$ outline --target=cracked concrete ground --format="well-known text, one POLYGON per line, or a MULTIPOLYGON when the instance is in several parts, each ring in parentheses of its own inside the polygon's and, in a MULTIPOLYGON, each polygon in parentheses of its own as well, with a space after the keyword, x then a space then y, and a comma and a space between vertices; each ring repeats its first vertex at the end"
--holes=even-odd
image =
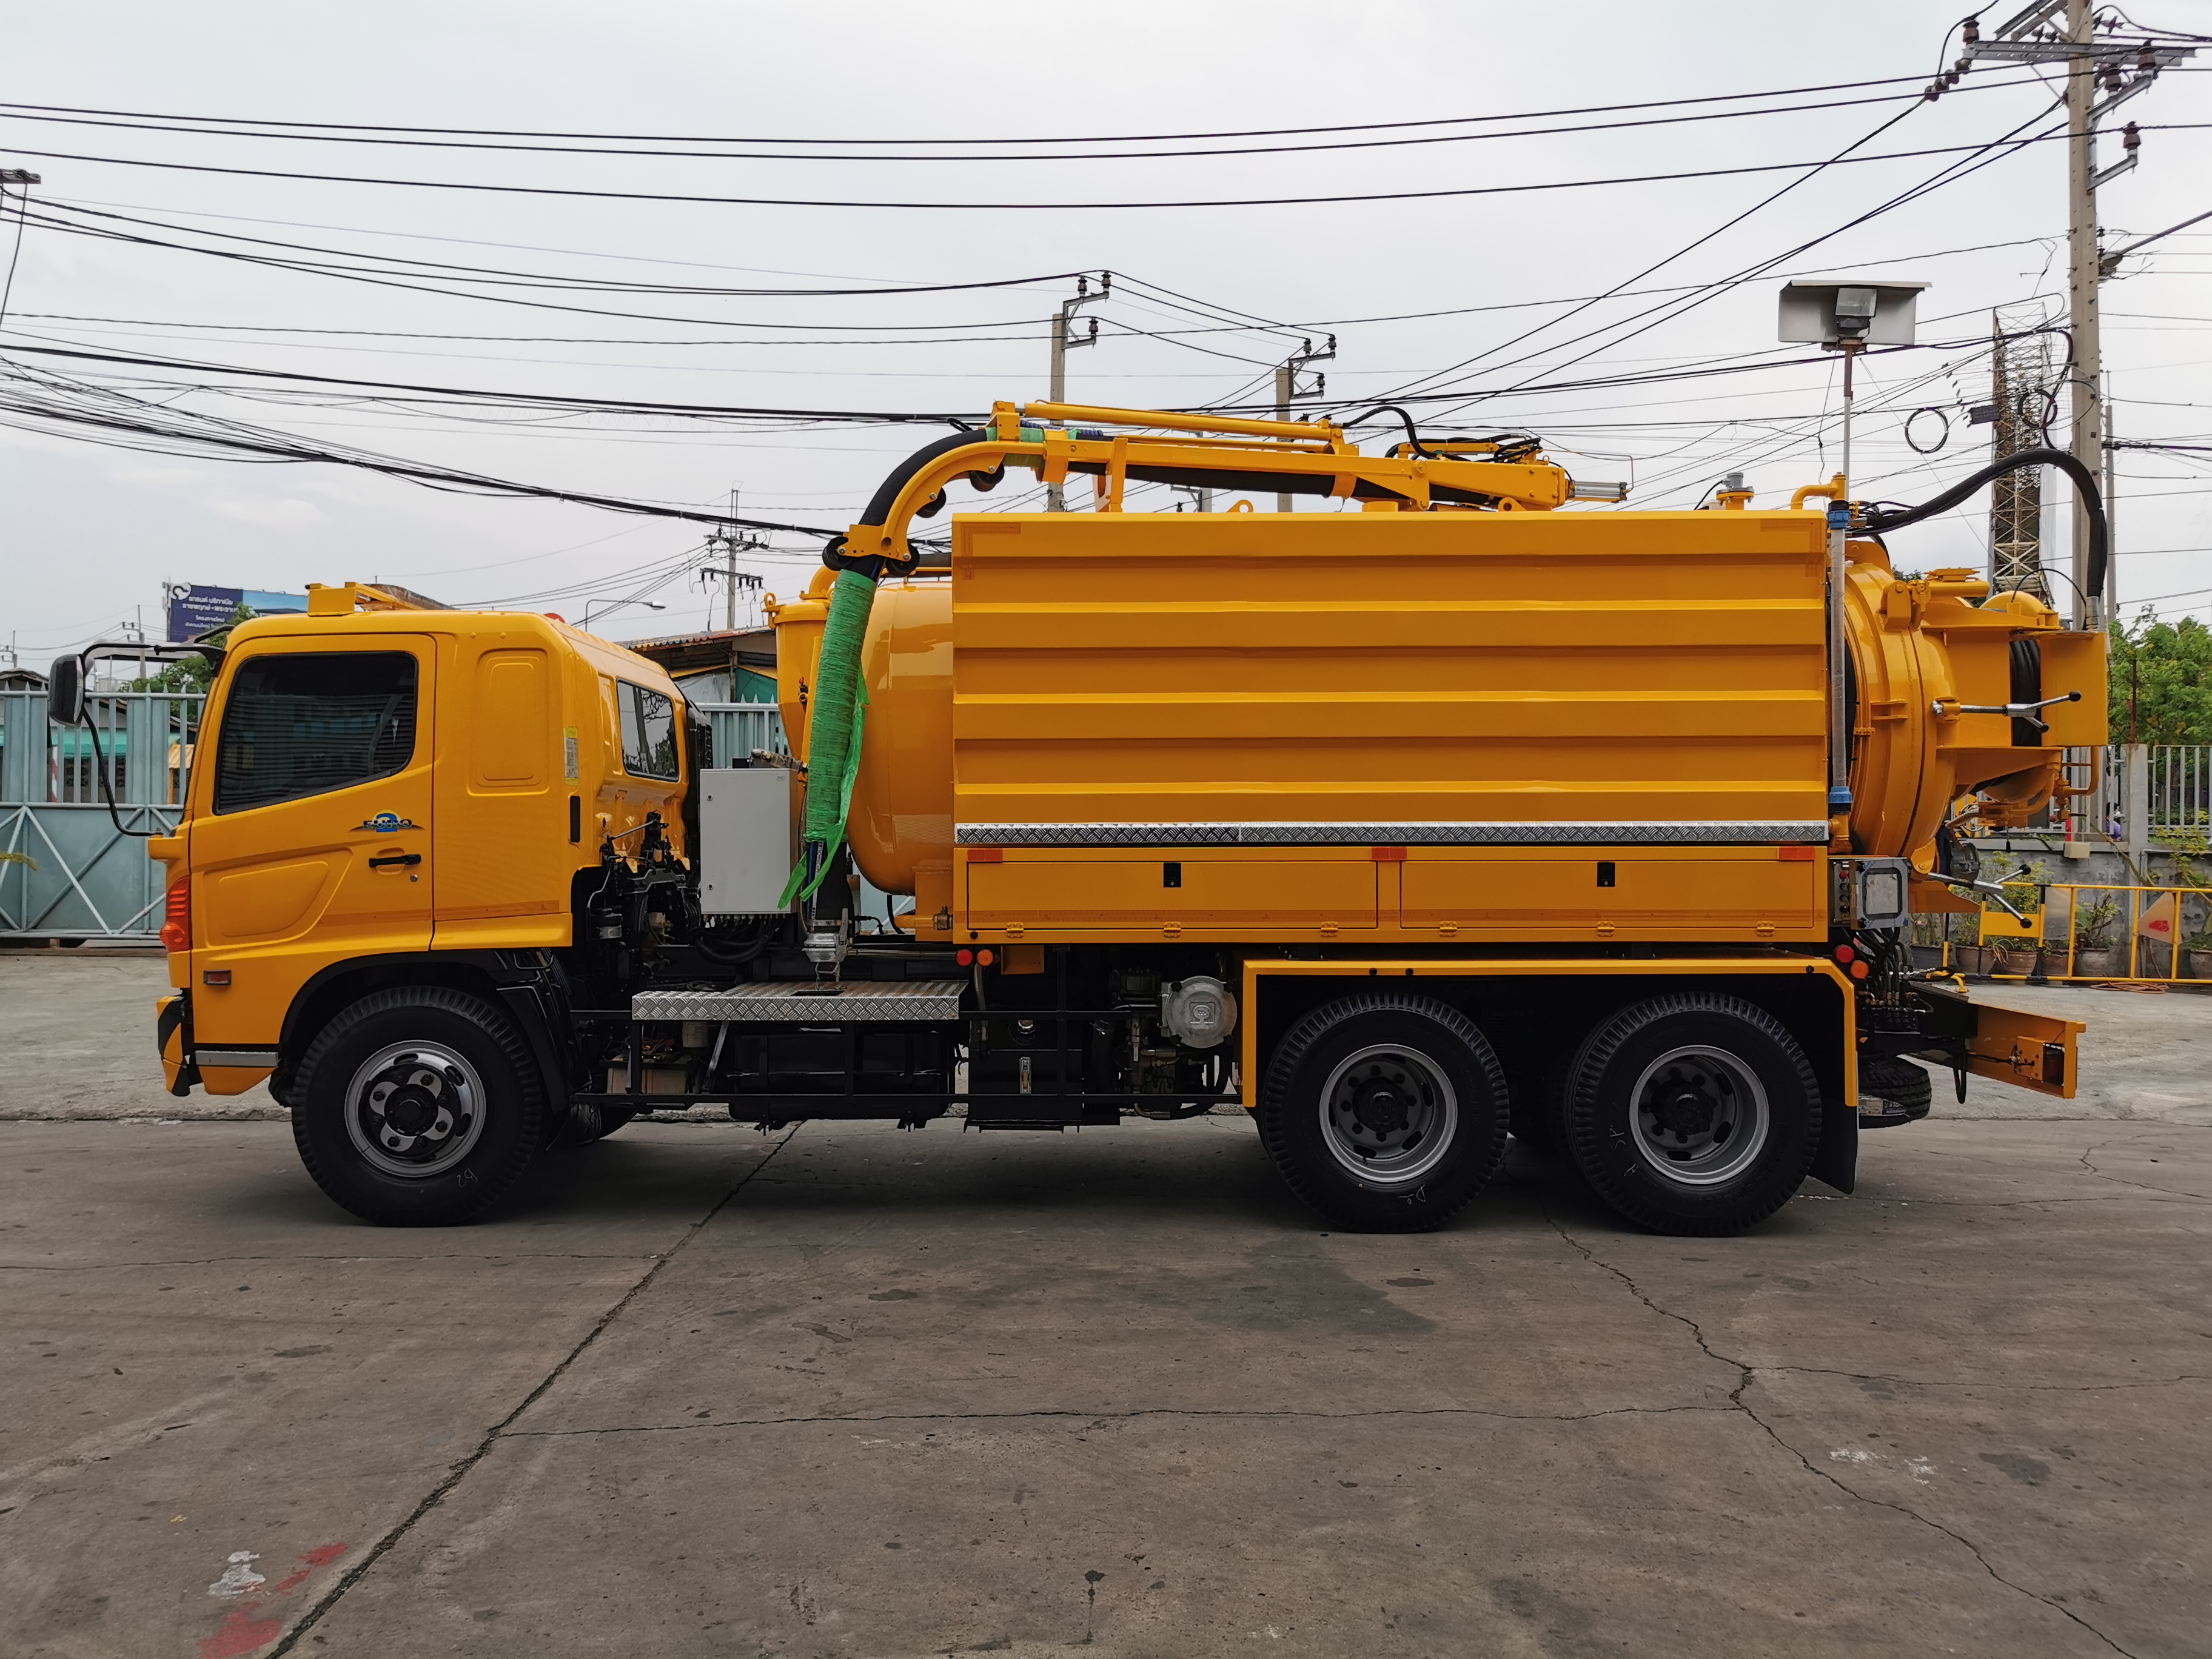
POLYGON ((1443 1233, 1385 1239, 1326 1230, 1285 1196, 1243 1120, 1215 1118, 1049 1137, 812 1125, 780 1135, 652 1123, 549 1161, 530 1193, 467 1230, 392 1232, 355 1224, 314 1192, 278 1122, 16 1122, 0 1128, 0 1652, 33 1656, 999 1653, 1502 1655, 2206 1654, 2212 1603, 2212 1135, 2175 1123, 1935 1121, 1868 1137, 1856 1197, 1811 1189, 1753 1237, 1684 1242, 1628 1231, 1554 1163, 1515 1151, 1493 1191, 1443 1233))

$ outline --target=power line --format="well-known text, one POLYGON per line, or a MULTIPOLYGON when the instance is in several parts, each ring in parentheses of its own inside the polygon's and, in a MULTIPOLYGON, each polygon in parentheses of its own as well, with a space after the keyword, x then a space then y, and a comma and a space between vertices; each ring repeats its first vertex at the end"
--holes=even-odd
MULTIPOLYGON (((445 281, 479 281, 538 288, 567 288, 596 295, 684 295, 710 299, 873 299, 896 295, 944 295, 1010 288, 1046 288, 1091 272, 1042 272, 1033 276, 997 276, 960 283, 902 283, 869 288, 721 288, 706 283, 623 283, 592 276, 564 276, 489 265, 464 265, 441 258, 421 258, 347 248, 330 248, 273 237, 245 237, 234 230, 203 230, 140 216, 65 204, 48 204, 85 217, 171 232, 188 237, 215 237, 303 254, 324 254, 376 265, 400 265, 404 274, 429 274, 445 281)), ((968 327, 1003 327, 998 323, 969 323, 968 327)), ((213 252, 194 247, 190 252, 213 252)))
MULTIPOLYGON (((1182 160, 1377 149, 1560 136, 1801 113, 1877 104, 1924 101, 1923 91, 1913 91, 1753 108, 1724 108, 1686 114, 1540 127, 1205 149, 1089 150, 1052 149, 1031 153, 817 150, 797 151, 639 148, 659 141, 639 138, 614 148, 585 143, 509 143, 459 137, 398 137, 386 130, 329 131, 218 117, 179 117, 117 112, 76 114, 40 112, 40 106, 0 105, 0 118, 138 132, 159 132, 208 137, 461 150, 480 153, 753 161, 1023 164, 1096 161, 1182 160)), ((2037 82, 2033 74, 2009 80, 1977 81, 1960 91, 1996 91, 2037 82)))
MULTIPOLYGON (((15 314, 28 320, 209 331, 507 343, 655 346, 678 348, 813 344, 811 341, 502 334, 204 322, 184 319, 112 317, 90 314, 26 312, 15 314)), ((1596 295, 1572 295, 1415 312, 1316 319, 1294 331, 1286 325, 1230 322, 1184 329, 1131 329, 1149 337, 1231 332, 1279 331, 1285 334, 1377 324, 1575 305, 1591 300, 1640 298, 1701 292, 1713 285, 1711 282, 1632 289, 1596 295)), ((1850 262, 1855 270, 2048 243, 2049 237, 2032 237, 1850 262)), ((1034 323, 1020 333, 906 340, 863 336, 818 343, 835 346, 946 345, 1033 340, 1034 323)), ((759 326, 829 332, 854 325, 772 324, 759 326)), ((889 326, 946 331, 1007 325, 932 324, 889 326)), ((1148 289, 1152 285, 1117 269, 1112 273, 1118 282, 1148 289)), ((1765 273, 1780 278, 1823 273, 1832 267, 1765 273)), ((2212 323, 2212 317, 2160 319, 2212 323)), ((2107 316, 2144 317, 2150 313, 2107 313, 2107 316)))
MULTIPOLYGON (((1436 200, 1707 179, 1830 166, 1862 164, 1973 152, 1982 146, 1954 145, 1860 156, 1589 179, 1498 184, 1412 191, 1349 192, 1304 196, 1129 201, 901 201, 596 190, 574 187, 326 173, 233 167, 25 149, 16 153, 47 159, 223 176, 579 199, 654 202, 690 205, 787 207, 862 210, 1002 212, 1141 210, 1347 204, 1389 201, 1436 200)), ((2198 130, 2209 124, 2139 125, 2139 131, 2198 130)))
POLYGON ((340 132, 392 133, 504 138, 547 138, 617 143, 763 143, 848 147, 854 144, 994 146, 1035 144, 1170 143, 1385 131, 1547 118, 1750 100, 1919 82, 1920 76, 1900 76, 1775 89, 1512 113, 1272 129, 1063 137, 905 138, 889 137, 859 139, 628 134, 299 121, 286 118, 199 117, 173 112, 130 112, 79 106, 0 102, 0 110, 191 122, 231 121, 232 125, 340 132))
MULTIPOLYGON (((2016 135, 2047 113, 2047 108, 2020 124, 2002 137, 1971 149, 1980 159, 1969 165, 1960 161, 1949 163, 1928 178, 1831 230, 1717 282, 1668 309, 1664 304, 1562 343, 1570 345, 1624 325, 1625 322, 1639 322, 1639 325, 1569 361, 1570 367, 1678 318, 1815 246, 2015 153, 2030 143, 2065 135, 2059 129, 2023 139, 2016 135)), ((1497 396, 1522 389, 1515 386, 1483 397, 1497 396)))

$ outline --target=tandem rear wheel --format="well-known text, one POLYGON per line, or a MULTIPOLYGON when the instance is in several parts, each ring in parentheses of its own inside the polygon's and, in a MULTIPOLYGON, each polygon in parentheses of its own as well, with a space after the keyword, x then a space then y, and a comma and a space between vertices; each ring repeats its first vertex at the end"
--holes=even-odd
POLYGON ((536 1065, 523 1039, 503 1012, 481 999, 445 988, 426 987, 377 992, 343 1009, 312 1042, 301 1062, 291 1095, 295 1139, 309 1175, 331 1200, 358 1217, 380 1225, 441 1225, 467 1221, 512 1188, 546 1139, 546 1103, 536 1065))
POLYGON ((1559 1125, 1562 1146, 1594 1194, 1626 1218, 1654 1231, 1686 1237, 1736 1233, 1766 1219, 1798 1192, 1819 1148, 1821 1096, 1802 1048, 1772 1015, 1739 997, 1706 993, 1678 993, 1638 1003, 1607 1018, 1584 1038, 1569 1067, 1559 1125))
POLYGON ((1268 1068, 1258 1115, 1263 1143, 1291 1190, 1321 1212, 1349 1229, 1382 1232, 1417 1232, 1442 1225, 1480 1193, 1503 1159, 1508 1127, 1507 1087, 1498 1060, 1480 1030, 1459 1012, 1433 999, 1379 991, 1346 997, 1313 1011, 1283 1038, 1268 1068))

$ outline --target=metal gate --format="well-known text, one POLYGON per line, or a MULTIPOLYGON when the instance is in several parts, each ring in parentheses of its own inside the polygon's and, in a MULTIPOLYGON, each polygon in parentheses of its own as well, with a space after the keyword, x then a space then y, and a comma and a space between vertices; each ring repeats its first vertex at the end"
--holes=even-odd
POLYGON ((150 943, 159 933, 162 872, 144 853, 142 836, 173 830, 180 816, 203 699, 198 696, 137 692, 94 695, 88 706, 96 732, 51 726, 43 694, 0 693, 0 852, 10 855, 0 863, 0 939, 124 939, 150 943), (103 763, 117 808, 113 817, 101 801, 100 778, 103 763))
MULTIPOLYGON (((0 693, 0 853, 14 855, 0 860, 0 939, 108 939, 153 944, 157 939, 163 896, 161 868, 145 855, 141 836, 173 830, 182 812, 204 699, 198 696, 137 692, 94 695, 88 704, 98 732, 51 725, 43 693, 0 693), (98 783, 103 760, 121 823, 132 835, 119 832, 101 799, 98 783)), ((785 747, 780 716, 774 704, 700 704, 713 729, 714 754, 727 760, 785 747)))

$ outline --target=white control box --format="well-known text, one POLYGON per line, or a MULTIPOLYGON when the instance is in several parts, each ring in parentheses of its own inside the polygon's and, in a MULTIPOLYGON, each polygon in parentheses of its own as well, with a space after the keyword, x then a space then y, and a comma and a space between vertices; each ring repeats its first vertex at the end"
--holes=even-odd
POLYGON ((699 812, 702 911, 708 916, 779 914, 785 907, 779 902, 798 854, 796 774, 787 769, 763 767, 702 771, 699 812))

